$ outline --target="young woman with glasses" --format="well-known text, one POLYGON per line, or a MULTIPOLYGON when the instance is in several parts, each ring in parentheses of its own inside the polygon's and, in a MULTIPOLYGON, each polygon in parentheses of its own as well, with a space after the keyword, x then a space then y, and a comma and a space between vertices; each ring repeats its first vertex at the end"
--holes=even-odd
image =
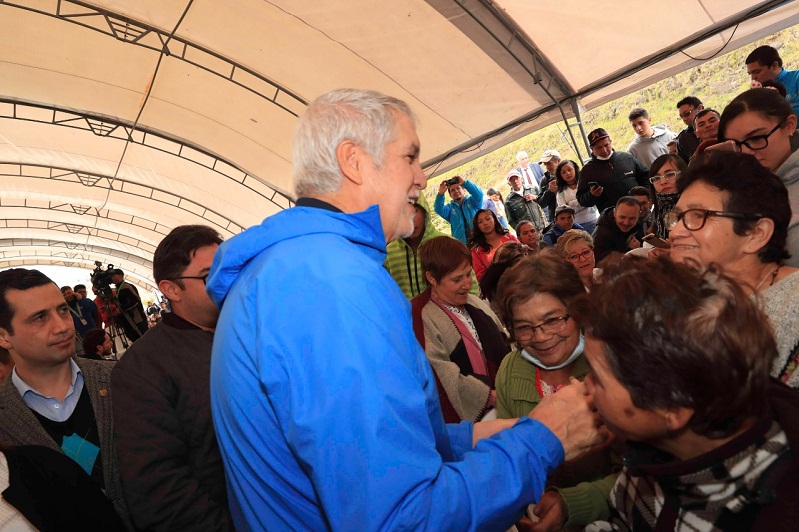
POLYGON ((777 91, 761 88, 748 90, 736 97, 723 111, 719 127, 719 141, 732 141, 740 152, 753 155, 764 167, 778 176, 787 188, 794 211, 789 225, 787 247, 792 257, 785 262, 792 266, 799 266, 799 135, 796 135, 797 117, 793 113, 791 106, 777 91))
POLYGON ((671 211, 679 198, 677 190, 677 181, 681 174, 687 170, 687 166, 679 156, 670 154, 663 154, 653 161, 649 171, 649 180, 655 190, 655 204, 653 214, 652 232, 662 239, 668 239, 668 232, 663 223, 663 215, 671 211))
POLYGON ((786 240, 791 213, 787 190, 779 178, 764 167, 751 155, 726 152, 710 152, 697 164, 684 173, 678 181, 678 190, 681 194, 674 210, 664 215, 664 222, 669 232, 672 260, 706 266, 717 264, 755 298, 760 300, 774 330, 780 355, 773 365, 772 375, 795 388, 799 388, 799 270, 784 264, 787 257, 786 240))

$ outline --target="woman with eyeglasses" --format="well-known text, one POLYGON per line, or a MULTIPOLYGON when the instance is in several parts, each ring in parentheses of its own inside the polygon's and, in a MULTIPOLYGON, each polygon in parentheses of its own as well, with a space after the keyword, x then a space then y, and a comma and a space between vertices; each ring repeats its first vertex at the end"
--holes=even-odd
POLYGON ((791 258, 786 260, 786 264, 799 267, 799 135, 796 135, 797 119, 790 104, 776 91, 764 87, 746 91, 735 98, 723 111, 719 126, 719 141, 731 141, 737 150, 752 155, 766 168, 780 178, 788 190, 793 212, 788 231, 787 249, 791 254, 791 258))
POLYGON ((555 173, 557 187, 556 202, 558 207, 565 205, 570 207, 575 210, 574 221, 590 234, 594 232, 599 214, 596 206, 588 207, 583 206, 576 200, 577 188, 580 173, 578 164, 571 160, 564 160, 558 164, 555 173))
POLYGON ((761 302, 774 330, 780 357, 774 362, 772 375, 795 388, 799 388, 799 270, 784 264, 787 257, 786 242, 791 211, 787 190, 779 178, 763 166, 751 155, 726 152, 708 152, 697 165, 689 168, 679 179, 677 186, 680 197, 674 209, 664 215, 664 222, 669 232, 671 260, 705 266, 716 264, 761 302))
POLYGON ((677 180, 681 174, 687 170, 687 166, 680 156, 665 153, 654 160, 649 170, 649 180, 655 191, 655 204, 653 214, 652 232, 664 240, 668 238, 668 231, 663 224, 663 215, 673 209, 679 197, 677 190, 677 180))
POLYGON ((469 293, 472 283, 472 255, 462 242, 447 236, 440 236, 429 240, 420 246, 419 255, 424 276, 430 286, 411 301, 414 332, 428 359, 435 374, 443 417, 448 424, 466 420, 474 422, 496 418, 495 406, 496 396, 494 388, 496 374, 503 357, 509 352, 502 324, 486 302, 469 293))
MULTIPOLYGON (((583 354, 583 337, 579 326, 570 315, 569 304, 586 291, 576 269, 553 249, 549 248, 522 259, 506 272, 500 280, 495 300, 501 316, 515 343, 514 348, 503 360, 496 378, 497 412, 499 418, 512 418, 527 414, 538 405, 544 397, 556 393, 569 382, 572 377, 583 380, 590 370, 583 354)), ((563 487, 573 486, 580 482, 601 479, 610 472, 611 462, 607 451, 593 454, 575 462, 563 465, 548 478, 548 485, 563 487)))
POLYGON ((593 245, 593 238, 587 232, 575 229, 564 232, 557 243, 556 248, 560 255, 573 265, 577 272, 586 290, 589 290, 594 283, 595 259, 593 245))

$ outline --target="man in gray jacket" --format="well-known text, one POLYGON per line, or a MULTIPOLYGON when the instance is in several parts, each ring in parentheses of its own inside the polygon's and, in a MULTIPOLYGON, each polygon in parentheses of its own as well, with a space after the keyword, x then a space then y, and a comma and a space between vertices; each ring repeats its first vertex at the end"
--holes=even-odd
MULTIPOLYGON (((8 350, 15 363, 11 376, 0 386, 0 446, 43 446, 63 453, 72 458, 105 493, 122 520, 130 527, 130 522, 122 491, 113 436, 113 420, 110 387, 110 375, 113 362, 75 359, 75 329, 69 308, 60 291, 53 281, 39 271, 19 268, 0 272, 0 346, 8 350)), ((93 523, 69 523, 89 526, 93 523)))

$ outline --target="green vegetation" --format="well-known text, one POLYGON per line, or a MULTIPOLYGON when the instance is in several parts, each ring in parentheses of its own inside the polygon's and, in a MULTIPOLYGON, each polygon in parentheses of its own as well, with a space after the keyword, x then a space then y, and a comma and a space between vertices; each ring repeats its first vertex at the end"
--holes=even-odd
MULTIPOLYGON (((610 133, 616 148, 624 151, 635 135, 626 118, 630 110, 639 106, 647 109, 654 124, 665 124, 675 133, 685 128, 677 113, 675 105, 683 96, 694 95, 700 98, 706 107, 722 111, 726 103, 748 88, 749 82, 744 63, 746 56, 757 46, 767 44, 778 48, 786 69, 799 69, 799 26, 794 26, 744 47, 708 61, 701 65, 660 81, 639 91, 603 105, 583 114, 586 133, 597 127, 603 127, 610 133)), ((424 192, 431 207, 441 181, 460 174, 485 190, 493 186, 505 196, 509 189, 505 181, 506 173, 516 166, 515 155, 520 149, 528 152, 531 161, 536 161, 546 149, 557 149, 563 158, 577 158, 576 154, 568 142, 564 124, 560 121, 431 180, 424 192)), ((438 229, 448 233, 449 225, 435 214, 432 220, 438 229)), ((578 130, 575 126, 574 133, 579 142, 578 130)))

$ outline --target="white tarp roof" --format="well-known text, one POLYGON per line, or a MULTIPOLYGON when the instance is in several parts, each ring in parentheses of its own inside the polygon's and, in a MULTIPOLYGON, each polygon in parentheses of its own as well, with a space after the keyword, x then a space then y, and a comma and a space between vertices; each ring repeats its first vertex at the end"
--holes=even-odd
POLYGON ((310 100, 330 89, 349 86, 378 90, 407 100, 418 116, 423 159, 430 174, 443 172, 562 118, 556 101, 570 117, 579 104, 589 109, 696 64, 723 48, 725 52, 799 22, 799 7, 794 1, 695 0, 598 2, 581 0, 325 0, 306 2, 283 0, 148 0, 126 1, 0 0, 0 267, 49 263, 92 267, 94 260, 114 263, 142 286, 152 287, 151 258, 156 245, 176 224, 207 223, 227 237, 290 205, 291 139, 296 118, 310 100))

